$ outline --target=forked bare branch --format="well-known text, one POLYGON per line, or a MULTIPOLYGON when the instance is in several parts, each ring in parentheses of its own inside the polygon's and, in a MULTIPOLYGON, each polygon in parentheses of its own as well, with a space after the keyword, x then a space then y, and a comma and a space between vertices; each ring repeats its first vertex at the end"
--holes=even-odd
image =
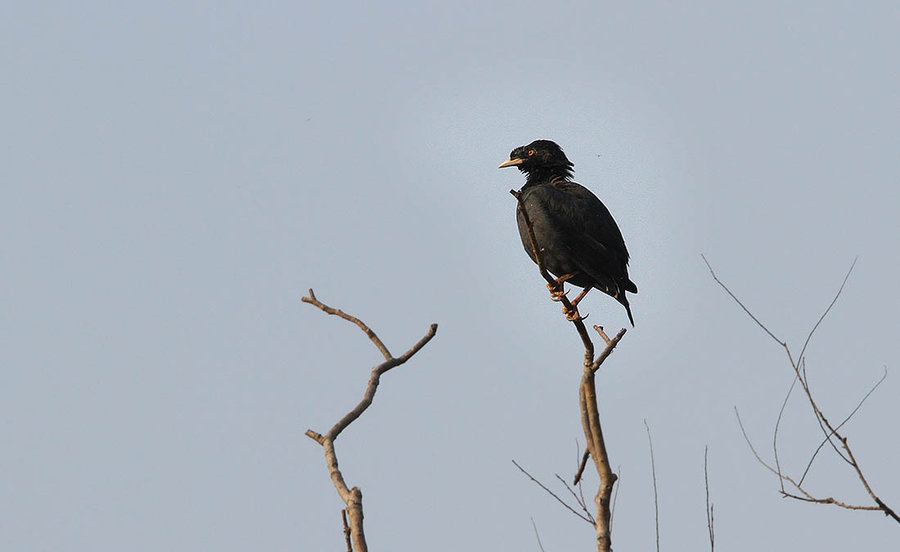
POLYGON ((800 356, 795 360, 787 343, 779 338, 764 325, 717 276, 704 255, 703 259, 716 283, 740 306, 749 317, 784 349, 794 374, 794 378, 780 409, 773 433, 773 450, 775 458, 775 468, 765 462, 753 446, 738 415, 738 421, 745 439, 759 462, 779 478, 780 492, 783 496, 807 502, 835 505, 844 509, 881 511, 899 523, 900 519, 895 511, 884 503, 876 494, 870 485, 851 448, 847 438, 839 431, 858 410, 884 379, 879 380, 842 422, 836 426, 831 423, 820 408, 811 390, 807 374, 805 354, 813 336, 840 297, 856 263, 855 259, 832 300, 809 332, 801 350, 800 356), (799 381, 808 403, 824 436, 823 441, 812 454, 799 481, 784 473, 779 457, 778 444, 778 432, 787 402, 794 388, 799 381), (802 487, 806 477, 819 452, 826 443, 830 444, 835 453, 852 468, 857 478, 876 506, 864 506, 850 504, 832 497, 818 498, 802 487), (785 488, 785 482, 796 490, 790 491, 785 488))
POLYGON ((553 497, 555 499, 563 506, 576 516, 592 525, 593 525, 593 521, 587 517, 581 514, 540 481, 533 476, 514 460, 511 462, 524 474, 532 481, 553 497))
POLYGON ((348 413, 343 417, 324 435, 310 429, 306 431, 306 435, 317 442, 323 447, 330 476, 339 495, 346 505, 346 515, 342 514, 345 521, 345 533, 347 537, 348 550, 355 548, 356 552, 368 552, 363 525, 362 493, 358 487, 349 488, 338 465, 334 442, 343 430, 359 417, 372 403, 382 375, 393 368, 406 362, 433 338, 437 330, 437 324, 432 324, 425 336, 400 357, 393 357, 375 333, 361 320, 342 311, 324 304, 317 299, 312 289, 309 289, 309 296, 301 298, 303 302, 310 304, 331 315, 335 315, 356 325, 364 332, 386 360, 373 368, 362 400, 348 413), (346 523, 346 516, 349 516, 349 529, 346 523))
MULTIPOLYGON (((885 366, 883 375, 872 387, 849 414, 845 417, 843 421, 834 428, 838 430, 846 424, 856 413, 877 388, 884 382, 887 377, 887 370, 885 366)), ((810 469, 816 457, 826 443, 830 443, 832 442, 830 438, 825 438, 820 444, 812 455, 800 480, 801 486, 810 469)))
MULTIPOLYGON (((583 496, 583 493, 579 494, 558 474, 554 474, 555 478, 563 485, 582 510, 593 526, 596 523, 592 515, 588 509, 587 504, 583 496)), ((579 493, 581 490, 581 486, 579 485, 579 493)))

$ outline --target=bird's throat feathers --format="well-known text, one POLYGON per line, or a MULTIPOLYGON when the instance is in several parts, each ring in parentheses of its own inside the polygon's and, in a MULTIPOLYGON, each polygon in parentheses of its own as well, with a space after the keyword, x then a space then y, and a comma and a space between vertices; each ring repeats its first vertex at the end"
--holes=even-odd
POLYGON ((570 180, 573 176, 573 165, 570 161, 565 164, 535 167, 519 167, 522 172, 526 174, 526 187, 550 182, 557 179, 570 180))

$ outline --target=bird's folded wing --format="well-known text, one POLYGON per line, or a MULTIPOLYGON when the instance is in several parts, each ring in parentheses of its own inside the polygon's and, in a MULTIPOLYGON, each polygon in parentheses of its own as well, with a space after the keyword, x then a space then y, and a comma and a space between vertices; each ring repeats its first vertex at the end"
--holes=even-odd
POLYGON ((577 254, 589 258, 600 256, 626 265, 629 257, 622 235, 612 216, 602 202, 591 192, 579 184, 567 181, 557 181, 552 185, 555 192, 547 195, 548 212, 554 214, 554 223, 568 239, 569 247, 577 254))

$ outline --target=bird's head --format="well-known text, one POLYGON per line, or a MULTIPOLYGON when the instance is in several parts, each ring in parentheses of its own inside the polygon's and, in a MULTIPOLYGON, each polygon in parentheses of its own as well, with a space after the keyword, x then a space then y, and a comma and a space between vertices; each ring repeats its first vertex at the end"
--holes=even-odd
POLYGON ((570 162, 559 145, 549 140, 536 140, 530 144, 516 148, 511 152, 508 160, 499 165, 500 168, 515 166, 530 177, 537 176, 557 176, 565 178, 571 177, 574 164, 570 162))

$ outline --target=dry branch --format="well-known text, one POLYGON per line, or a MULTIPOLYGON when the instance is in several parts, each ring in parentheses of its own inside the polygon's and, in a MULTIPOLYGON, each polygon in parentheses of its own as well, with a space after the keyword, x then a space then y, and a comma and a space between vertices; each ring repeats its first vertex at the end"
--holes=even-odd
POLYGON ((341 510, 345 541, 347 548, 347 552, 353 552, 352 542, 351 529, 348 522, 347 515, 347 509, 345 508, 341 510))
MULTIPOLYGON (((592 525, 594 524, 593 520, 586 516, 579 513, 572 507, 540 481, 533 476, 514 460, 511 462, 524 474, 531 480, 554 498, 563 506, 576 516, 592 525)), ((587 515, 590 515, 588 511, 587 515)))
POLYGON ((656 472, 655 467, 655 458, 653 450, 651 431, 647 422, 644 418, 644 423, 647 433, 649 445, 654 498, 655 516, 656 544, 656 548, 657 552, 660 552, 660 540, 659 517, 659 512, 658 489, 656 472))
POLYGON ((787 342, 779 338, 762 323, 718 277, 706 258, 702 256, 714 280, 744 311, 751 319, 785 350, 789 362, 794 374, 793 380, 778 415, 773 433, 773 449, 775 461, 775 467, 764 461, 753 446, 738 415, 738 422, 745 439, 757 460, 778 477, 782 496, 801 501, 822 504, 828 504, 851 510, 867 510, 880 511, 900 523, 900 516, 879 498, 871 487, 850 446, 847 438, 839 430, 859 409, 866 400, 885 378, 879 380, 844 420, 836 426, 831 423, 819 406, 810 388, 807 374, 805 353, 816 331, 830 312, 840 296, 856 264, 855 259, 835 295, 808 334, 796 361, 787 342), (822 444, 813 452, 799 481, 783 472, 778 451, 778 431, 787 402, 798 382, 824 436, 822 444), (830 497, 817 497, 803 487, 803 483, 824 443, 829 443, 836 455, 850 465, 860 483, 876 506, 855 505, 830 497), (785 483, 789 484, 795 490, 786 490, 785 483))
POLYGON ((432 324, 425 336, 400 357, 393 357, 387 348, 374 332, 362 321, 340 310, 328 306, 318 301, 312 289, 309 289, 309 296, 301 298, 303 302, 310 304, 331 315, 335 315, 356 325, 365 333, 386 360, 372 369, 370 378, 362 400, 324 435, 318 433, 310 429, 306 431, 306 435, 320 444, 323 448, 330 476, 341 498, 346 506, 347 515, 343 515, 345 526, 345 536, 349 531, 348 542, 348 550, 352 550, 350 541, 357 552, 368 552, 363 526, 362 493, 358 487, 349 488, 338 465, 334 442, 341 432, 354 421, 371 405, 382 375, 393 368, 406 362, 433 338, 437 330, 437 324, 432 324), (346 525, 346 516, 349 515, 349 530, 346 525))
POLYGON ((541 552, 545 552, 542 544, 540 538, 536 524, 533 518, 531 519, 535 534, 541 552))
POLYGON ((704 476, 706 500, 706 509, 710 548, 711 552, 714 552, 715 541, 714 524, 714 505, 711 504, 710 499, 709 487, 708 468, 708 447, 705 447, 704 458, 704 476))
MULTIPOLYGON (((583 294, 573 302, 566 297, 562 283, 550 275, 543 263, 540 246, 537 242, 531 221, 519 192, 509 190, 518 202, 518 210, 522 215, 527 228, 533 254, 541 275, 546 280, 552 297, 562 303, 565 317, 573 323, 585 349, 582 380, 579 389, 579 400, 582 424, 587 444, 585 455, 589 455, 593 462, 600 478, 600 484, 595 499, 597 510, 594 523, 599 552, 608 552, 612 551, 611 538, 611 498, 617 477, 611 468, 608 454, 603 436, 596 393, 595 375, 601 365, 612 352, 627 331, 621 329, 614 338, 610 339, 599 325, 593 327, 605 341, 607 347, 594 359, 595 348, 584 322, 584 318, 579 313, 577 305, 583 294)), ((576 484, 580 481, 584 462, 575 477, 576 484)))

